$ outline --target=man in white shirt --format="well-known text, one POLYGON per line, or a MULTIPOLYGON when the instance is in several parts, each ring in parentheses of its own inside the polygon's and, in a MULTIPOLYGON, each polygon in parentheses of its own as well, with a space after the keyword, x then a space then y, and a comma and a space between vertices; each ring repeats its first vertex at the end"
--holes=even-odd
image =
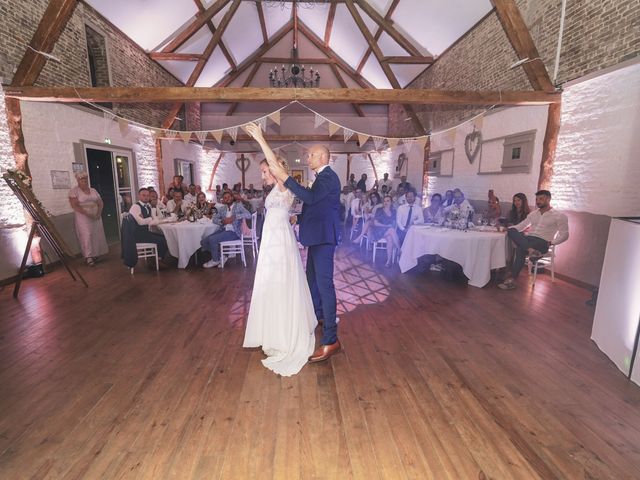
POLYGON ((406 202, 398 207, 396 215, 396 220, 398 236, 402 245, 407 232, 411 225, 424 223, 424 218, 422 208, 416 202, 416 194, 414 190, 410 188, 405 195, 406 199, 406 202))
POLYGON ((146 188, 141 188, 138 193, 139 201, 132 205, 129 211, 129 215, 134 218, 137 224, 134 233, 136 243, 153 243, 157 245, 158 255, 161 259, 166 256, 168 249, 166 240, 162 234, 149 231, 149 226, 158 225, 162 221, 158 218, 152 216, 152 208, 149 202, 149 190, 146 188))
POLYGON ((160 219, 164 218, 163 212, 166 211, 166 207, 159 199, 158 193, 154 190, 149 190, 149 203, 151 207, 151 213, 153 218, 160 219))
POLYGON ((184 196, 183 200, 186 205, 193 204, 195 205, 197 200, 197 190, 196 185, 190 183, 188 191, 184 196))
POLYGON ((453 203, 449 206, 444 208, 444 212, 445 216, 447 216, 454 211, 458 213, 460 219, 464 219, 467 221, 473 217, 474 211, 473 207, 470 203, 465 197, 462 191, 457 187, 453 192, 453 203))
POLYGON ((393 183, 391 179, 389 179, 389 174, 384 172, 383 179, 379 182, 379 186, 381 190, 383 185, 387 187, 387 192, 391 191, 392 189, 392 183, 393 183))
POLYGON ((173 198, 167 202, 166 208, 168 213, 174 214, 178 217, 182 217, 186 214, 187 204, 183 199, 182 192, 179 190, 173 190, 173 198))
POLYGON ((537 210, 532 212, 520 223, 508 229, 508 238, 512 240, 516 246, 515 258, 509 276, 498 287, 504 290, 511 290, 516 288, 515 281, 524 265, 528 254, 531 261, 536 261, 549 250, 551 245, 557 245, 566 241, 569 237, 568 220, 566 215, 553 209, 550 204, 551 194, 548 190, 541 190, 536 193, 536 202, 537 210), (526 228, 530 228, 526 234, 522 233, 526 228))

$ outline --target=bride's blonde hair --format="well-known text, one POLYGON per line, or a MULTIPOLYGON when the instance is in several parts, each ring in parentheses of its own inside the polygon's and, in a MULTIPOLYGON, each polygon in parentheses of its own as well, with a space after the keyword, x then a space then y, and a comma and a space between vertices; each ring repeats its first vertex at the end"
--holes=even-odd
MULTIPOLYGON (((276 160, 281 167, 283 168, 286 173, 289 173, 289 166, 286 160, 282 157, 278 155, 277 154, 276 159, 276 160)), ((265 158, 259 163, 269 165, 267 159, 265 158)))

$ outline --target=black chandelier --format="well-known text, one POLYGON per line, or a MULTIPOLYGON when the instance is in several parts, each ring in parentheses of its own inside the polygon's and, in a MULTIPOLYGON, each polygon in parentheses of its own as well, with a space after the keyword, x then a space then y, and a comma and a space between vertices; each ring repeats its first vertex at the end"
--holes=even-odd
POLYGON ((298 65, 297 63, 293 63, 287 67, 284 65, 279 69, 275 66, 269 73, 269 82, 271 87, 318 88, 320 81, 320 74, 311 67, 307 72, 304 65, 298 65))

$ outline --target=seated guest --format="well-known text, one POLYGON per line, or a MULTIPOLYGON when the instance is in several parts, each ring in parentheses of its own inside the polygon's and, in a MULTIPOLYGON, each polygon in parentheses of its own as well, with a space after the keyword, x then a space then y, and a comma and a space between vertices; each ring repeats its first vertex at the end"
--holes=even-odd
POLYGON ((258 193, 256 189, 254 188, 254 184, 252 183, 250 183, 248 188, 247 190, 247 194, 251 195, 255 195, 258 193))
POLYGON ((372 227, 374 223, 375 214, 378 209, 382 207, 381 196, 376 192, 372 192, 374 193, 369 194, 369 201, 365 204, 364 209, 365 222, 361 232, 356 239, 354 239, 353 243, 359 244, 367 233, 372 227))
POLYGON ((406 194, 406 203, 399 206, 397 210, 396 219, 399 240, 402 245, 407 232, 411 225, 424 223, 424 216, 421 207, 416 202, 416 194, 413 189, 409 189, 406 194))
POLYGON ((401 244, 396 231, 396 211, 394 210, 391 197, 387 195, 383 200, 382 207, 377 209, 375 213, 372 230, 373 240, 378 241, 382 239, 386 240, 387 250, 387 258, 386 267, 391 267, 393 258, 393 253, 399 251, 401 244))
POLYGON ((402 188, 405 192, 410 189, 412 189, 412 185, 407 181, 407 177, 405 176, 401 176, 401 180, 399 184, 398 185, 398 189, 402 188))
POLYGON ((173 214, 180 218, 184 217, 186 214, 187 205, 183 199, 182 192, 179 190, 174 190, 172 200, 169 200, 167 204, 167 211, 169 214, 173 214))
POLYGON ((442 196, 438 193, 434 193, 431 198, 430 205, 423 210, 424 216, 424 223, 439 224, 443 224, 445 219, 442 204, 442 196))
POLYGON ((357 187, 357 183, 355 179, 355 174, 353 173, 351 173, 349 177, 349 179, 347 183, 351 188, 353 191, 357 187))
POLYGON ((389 177, 389 173, 384 173, 383 178, 378 184, 382 192, 382 188, 386 186, 386 192, 389 192, 392 188, 392 181, 389 177))
POLYGON ((363 210, 362 191, 357 188, 354 191, 354 196, 350 204, 350 218, 352 223, 351 227, 356 229, 358 221, 362 218, 363 210))
POLYGON ((202 216, 211 217, 211 212, 212 206, 207 200, 206 195, 203 191, 197 194, 195 204, 195 208, 202 216))
POLYGON ((406 191, 404 187, 398 187, 397 191, 396 192, 395 204, 396 208, 406 203, 406 191))
POLYGON ((511 290, 516 288, 515 281, 524 265, 527 255, 531 261, 535 262, 548 251, 551 245, 557 245, 565 241, 569 238, 568 220, 566 215, 553 209, 550 204, 551 194, 548 190, 541 190, 536 193, 536 210, 532 212, 521 222, 508 229, 508 237, 516 246, 516 252, 510 275, 498 287, 505 290, 511 290), (526 228, 530 228, 526 234, 522 233, 526 228))
POLYGON ((487 210, 483 213, 483 217, 489 221, 496 221, 500 218, 502 213, 500 205, 499 198, 495 195, 493 190, 488 190, 488 203, 487 210))
MULTIPOLYGON (((145 188, 141 188, 138 193, 139 201, 132 205, 129 211, 129 215, 134 218, 137 224, 136 228, 134 232, 134 236, 136 243, 152 243, 156 244, 159 258, 164 258, 167 254, 168 249, 166 240, 162 234, 149 231, 149 226, 157 225, 161 222, 159 218, 152 217, 152 208, 149 202, 149 191, 145 188)), ((180 191, 177 190, 178 194, 181 195, 180 191)))
POLYGON ((367 175, 363 173, 361 176, 361 179, 358 181, 357 186, 363 193, 366 193, 367 191, 367 187, 366 183, 367 179, 367 175))
POLYGON ((386 185, 382 185, 380 189, 380 193, 382 197, 383 198, 390 193, 389 189, 390 187, 386 185))
POLYGON ((178 190, 182 191, 183 195, 184 196, 187 192, 187 188, 185 184, 183 183, 184 177, 181 175, 175 175, 172 180, 172 182, 169 186, 168 190, 178 190))
POLYGON ((255 194, 249 194, 249 196, 248 201, 251 207, 250 211, 253 213, 260 211, 263 206, 264 206, 264 202, 261 194, 260 194, 257 190, 255 194))
POLYGON ((442 203, 442 206, 445 207, 451 206, 453 203, 454 198, 453 195, 453 190, 448 190, 445 192, 445 196, 442 203))
POLYGON ((509 214, 504 222, 506 226, 511 226, 516 225, 522 222, 529 215, 530 211, 528 203, 528 199, 524 193, 518 193, 513 196, 512 201, 512 206, 509 214))
POLYGON ((346 214, 348 206, 352 197, 350 193, 350 187, 346 186, 343 186, 340 196, 340 205, 341 203, 340 212, 340 216, 341 220, 346 221, 346 214))
POLYGON ((444 208, 444 212, 447 217, 453 214, 458 216, 462 219, 469 221, 473 216, 474 210, 469 201, 465 197, 462 191, 457 187, 453 192, 453 203, 449 206, 444 208))
POLYGON ((164 212, 166 212, 166 206, 159 200, 158 193, 155 191, 149 190, 149 203, 151 207, 152 213, 152 218, 160 218, 160 219, 164 218, 164 212))
POLYGON ((190 184, 188 188, 188 192, 183 196, 183 202, 188 205, 191 204, 195 204, 196 202, 197 196, 197 192, 196 185, 194 184, 190 184))
POLYGON ((203 250, 207 250, 211 253, 212 259, 203 265, 204 268, 212 268, 220 265, 220 243, 226 241, 237 240, 241 238, 241 229, 242 221, 251 219, 251 213, 244 207, 242 203, 234 200, 234 195, 230 192, 224 192, 222 199, 223 204, 217 209, 217 213, 212 218, 213 223, 221 226, 220 230, 202 239, 201 244, 203 250))

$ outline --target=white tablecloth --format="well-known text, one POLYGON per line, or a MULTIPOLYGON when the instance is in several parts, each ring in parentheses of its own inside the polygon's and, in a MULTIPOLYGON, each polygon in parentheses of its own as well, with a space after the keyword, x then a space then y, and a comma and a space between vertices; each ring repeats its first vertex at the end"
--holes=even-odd
POLYGON ((217 231, 220 227, 210 222, 212 221, 207 219, 201 223, 184 221, 177 223, 168 223, 157 225, 166 238, 169 251, 171 255, 178 258, 178 268, 186 268, 190 258, 200 247, 201 239, 217 231))
POLYGON ((482 287, 489 282, 492 269, 506 267, 506 234, 497 232, 467 231, 451 230, 438 227, 422 226, 412 226, 407 233, 402 249, 399 265, 403 273, 409 270, 417 265, 419 257, 429 254, 433 255, 437 254, 462 266, 464 274, 469 278, 469 286, 482 287))

